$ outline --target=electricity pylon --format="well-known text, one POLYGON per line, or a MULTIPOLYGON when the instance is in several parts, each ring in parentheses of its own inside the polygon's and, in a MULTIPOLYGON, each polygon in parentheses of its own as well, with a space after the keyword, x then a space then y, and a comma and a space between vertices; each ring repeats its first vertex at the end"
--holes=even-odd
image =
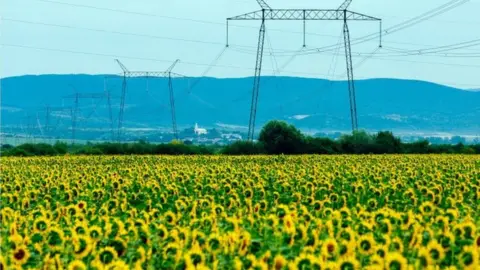
POLYGON ((45 105, 45 108, 40 110, 41 111, 45 111, 45 122, 43 128, 45 135, 48 136, 51 134, 52 130, 51 116, 53 112, 57 112, 70 111, 72 110, 72 108, 66 107, 53 107, 49 105, 45 105))
POLYGON ((110 96, 109 92, 97 93, 78 93, 75 88, 74 89, 76 93, 73 94, 62 98, 70 98, 74 99, 74 106, 71 111, 72 121, 72 144, 76 143, 75 142, 76 136, 76 130, 78 118, 78 112, 79 100, 82 99, 97 99, 110 98, 110 96))
MULTIPOLYGON (((148 82, 148 78, 153 77, 157 77, 168 78, 168 83, 170 104, 172 123, 172 129, 175 139, 178 139, 178 133, 176 119, 175 100, 174 95, 173 82, 173 78, 186 78, 186 76, 172 72, 173 69, 180 60, 177 59, 166 71, 156 72, 158 71, 131 71, 126 68, 118 59, 114 59, 123 71, 122 93, 120 106, 120 110, 118 122, 117 140, 120 141, 121 139, 121 133, 123 126, 124 110, 126 93, 127 85, 127 78, 136 77, 143 77, 147 78, 147 84, 148 82)), ((147 91, 148 89, 148 83, 147 85, 147 91)))
POLYGON ((254 134, 261 74, 263 57, 265 34, 265 21, 270 20, 303 21, 303 39, 305 47, 305 37, 306 21, 314 20, 315 21, 343 21, 344 26, 343 28, 345 52, 346 56, 350 110, 353 131, 358 129, 354 78, 351 51, 350 34, 348 26, 348 21, 376 21, 380 22, 380 48, 381 46, 381 19, 355 12, 347 10, 353 0, 345 0, 338 9, 273 9, 262 0, 257 0, 262 10, 252 12, 229 18, 227 18, 227 48, 228 46, 228 22, 232 20, 261 20, 257 50, 250 114, 248 134, 248 140, 253 140, 254 134))
POLYGON ((108 77, 106 75, 104 78, 104 93, 106 93, 107 97, 107 103, 108 107, 110 124, 111 140, 114 141, 115 139, 113 123, 113 118, 111 102, 111 91, 108 89, 107 82, 108 77))

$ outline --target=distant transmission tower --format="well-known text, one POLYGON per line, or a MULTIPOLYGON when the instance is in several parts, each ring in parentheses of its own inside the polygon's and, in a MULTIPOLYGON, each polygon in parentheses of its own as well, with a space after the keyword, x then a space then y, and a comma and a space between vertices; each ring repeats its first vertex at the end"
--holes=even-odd
POLYGON ((57 112, 73 111, 72 110, 72 108, 68 107, 53 107, 49 105, 45 105, 45 108, 38 111, 44 111, 45 113, 45 122, 43 128, 45 137, 51 137, 54 130, 55 129, 53 124, 52 123, 52 113, 57 112))
POLYGON ((350 34, 348 26, 348 21, 380 21, 380 48, 381 46, 381 35, 382 29, 381 19, 347 10, 353 0, 347 0, 337 9, 273 9, 266 3, 262 0, 256 0, 262 9, 260 10, 233 17, 227 19, 227 46, 228 48, 229 21, 236 20, 261 20, 259 35, 252 95, 248 134, 248 140, 253 140, 254 136, 255 125, 259 92, 264 47, 265 33, 265 20, 303 21, 303 46, 306 42, 305 33, 307 20, 327 21, 343 21, 344 25, 343 29, 345 50, 347 67, 348 85, 352 130, 354 131, 358 129, 355 88, 353 70, 351 51, 350 34))
POLYGON ((111 95, 107 92, 99 93, 78 93, 74 87, 74 89, 76 93, 75 93, 71 95, 63 97, 65 98, 69 98, 74 99, 74 106, 71 111, 72 121, 72 144, 76 143, 75 142, 76 136, 76 131, 78 119, 78 114, 79 100, 82 99, 101 99, 105 98, 109 99, 111 95))
POLYGON ((175 139, 178 139, 178 134, 176 118, 175 100, 174 95, 173 82, 173 78, 186 78, 186 76, 172 72, 173 69, 180 60, 177 59, 166 71, 159 72, 155 71, 129 71, 117 58, 115 60, 123 71, 122 93, 120 105, 120 110, 118 122, 117 140, 121 142, 121 133, 123 126, 124 110, 126 94, 127 84, 127 78, 134 77, 147 77, 147 91, 148 89, 148 78, 153 77, 159 77, 168 78, 169 95, 172 123, 172 128, 173 134, 175 139))

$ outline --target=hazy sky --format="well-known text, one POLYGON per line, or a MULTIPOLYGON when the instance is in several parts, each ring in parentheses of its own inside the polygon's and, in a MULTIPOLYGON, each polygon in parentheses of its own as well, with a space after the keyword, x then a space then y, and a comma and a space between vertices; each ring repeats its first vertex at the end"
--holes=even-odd
MULTIPOLYGON (((6 77, 26 74, 69 73, 106 74, 121 72, 113 58, 119 58, 130 70, 164 70, 178 57, 181 61, 175 71, 190 76, 199 76, 207 70, 208 66, 225 47, 225 18, 260 9, 255 0, 173 0, 0 0, 1 26, 1 76, 6 77)), ((396 51, 423 49, 480 39, 480 19, 478 15, 480 0, 470 0, 452 10, 423 22, 384 37, 384 48, 378 51, 378 39, 353 46, 356 79, 384 77, 419 79, 456 86, 460 88, 480 88, 480 45, 449 52, 463 57, 448 55, 433 55, 394 56, 396 51), (366 59, 364 55, 373 52, 373 56, 366 59)), ((343 48, 318 54, 299 55, 292 58, 302 45, 302 22, 289 22, 268 21, 265 51, 264 75, 273 74, 334 79, 344 79, 345 61, 343 48)), ((230 46, 215 65, 206 75, 217 77, 238 77, 251 76, 253 72, 259 25, 259 21, 237 21, 230 24, 230 46)), ((385 29, 426 12, 450 1, 442 0, 353 0, 350 10, 382 18, 385 29)), ((307 49, 334 45, 341 41, 342 22, 307 22, 307 49)), ((274 8, 336 8, 344 0, 295 0, 274 0, 267 2, 274 8)), ((351 22, 350 27, 352 40, 378 31, 378 24, 371 22, 351 22)))

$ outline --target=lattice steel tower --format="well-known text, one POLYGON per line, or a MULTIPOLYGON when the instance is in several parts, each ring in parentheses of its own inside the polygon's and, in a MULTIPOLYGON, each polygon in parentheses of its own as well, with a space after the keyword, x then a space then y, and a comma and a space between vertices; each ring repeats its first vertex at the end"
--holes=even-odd
POLYGON ((381 46, 381 39, 382 29, 381 19, 348 10, 349 6, 353 0, 345 0, 340 7, 336 9, 274 9, 262 0, 257 0, 262 10, 252 12, 229 18, 227 18, 227 48, 228 46, 229 21, 236 20, 257 20, 261 21, 257 49, 251 104, 248 133, 248 140, 253 140, 254 136, 255 125, 258 101, 265 37, 265 21, 270 20, 303 21, 303 39, 305 47, 305 37, 306 21, 312 20, 321 21, 327 20, 330 21, 343 21, 343 30, 348 80, 348 86, 352 131, 358 130, 358 124, 356 102, 356 98, 353 69, 351 52, 350 33, 348 26, 348 21, 376 21, 380 23, 380 48, 381 46))

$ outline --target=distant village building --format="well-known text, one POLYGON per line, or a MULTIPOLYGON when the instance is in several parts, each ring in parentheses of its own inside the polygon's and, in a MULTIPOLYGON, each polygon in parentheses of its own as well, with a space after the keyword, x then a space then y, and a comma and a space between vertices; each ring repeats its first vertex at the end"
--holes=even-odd
POLYGON ((194 131, 196 135, 206 135, 208 133, 206 129, 202 128, 199 128, 197 123, 195 123, 194 131))
POLYGON ((227 133, 229 134, 221 134, 221 136, 224 140, 225 139, 233 141, 242 140, 242 136, 239 134, 227 133))

